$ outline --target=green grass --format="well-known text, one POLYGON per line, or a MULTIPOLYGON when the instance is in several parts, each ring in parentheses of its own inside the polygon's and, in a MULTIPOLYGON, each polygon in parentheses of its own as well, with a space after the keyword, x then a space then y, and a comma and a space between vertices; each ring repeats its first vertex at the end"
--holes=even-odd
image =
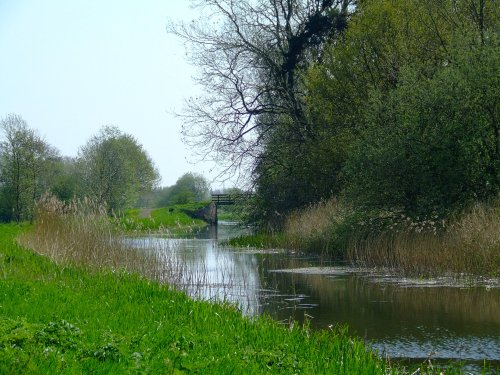
POLYGON ((193 213, 207 206, 210 202, 196 202, 186 204, 169 206, 152 210, 149 217, 140 217, 141 209, 134 209, 125 211, 122 216, 118 217, 117 223, 121 228, 127 231, 155 231, 167 232, 173 235, 180 235, 190 233, 204 227, 208 224, 200 219, 193 217, 193 213))
POLYGON ((218 213, 217 211, 218 220, 220 221, 243 222, 245 219, 245 211, 246 207, 241 205, 231 205, 225 206, 223 205, 218 207, 218 213))
POLYGON ((0 224, 0 374, 57 373, 69 374, 82 373, 145 373, 162 374, 203 373, 225 374, 229 373, 384 374, 389 371, 387 363, 370 353, 359 339, 349 337, 342 328, 329 331, 312 332, 306 327, 281 325, 265 317, 252 320, 244 317, 233 307, 191 300, 184 294, 139 276, 119 271, 89 271, 82 267, 59 265, 16 244, 15 236, 31 228, 0 224))

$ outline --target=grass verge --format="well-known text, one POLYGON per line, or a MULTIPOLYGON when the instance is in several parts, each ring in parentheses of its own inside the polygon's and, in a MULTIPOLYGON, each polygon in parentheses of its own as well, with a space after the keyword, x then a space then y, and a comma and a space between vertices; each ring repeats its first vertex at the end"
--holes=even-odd
POLYGON ((307 326, 282 326, 266 317, 251 319, 243 317, 234 307, 191 300, 184 294, 135 274, 116 269, 99 268, 90 272, 88 267, 62 261, 58 264, 17 244, 14 237, 31 228, 0 224, 0 373, 60 373, 64 374, 85 373, 215 373, 286 373, 385 374, 389 372, 388 364, 369 352, 360 340, 348 336, 343 328, 312 333, 307 326))

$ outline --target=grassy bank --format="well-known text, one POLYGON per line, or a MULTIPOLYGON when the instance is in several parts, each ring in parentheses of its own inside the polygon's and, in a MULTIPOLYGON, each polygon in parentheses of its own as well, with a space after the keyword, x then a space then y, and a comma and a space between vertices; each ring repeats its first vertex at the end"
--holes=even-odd
POLYGON ((286 373, 385 374, 390 371, 387 364, 370 353, 359 339, 350 337, 341 329, 317 332, 295 325, 282 326, 266 317, 254 319, 245 318, 233 307, 191 300, 184 294, 134 273, 124 271, 131 266, 130 256, 106 247, 113 254, 107 254, 100 249, 103 238, 113 239, 109 227, 91 224, 100 221, 99 216, 94 216, 88 221, 73 212, 54 209, 31 228, 0 224, 0 373, 173 373, 286 373), (69 238, 57 240, 63 230, 80 236, 78 229, 92 232, 80 239, 85 245, 78 249, 69 238), (30 244, 48 256, 42 256, 19 245, 15 239, 21 235, 23 243, 30 244), (53 242, 44 241, 52 236, 53 242))
POLYGON ((358 266, 386 268, 394 272, 410 276, 461 275, 485 276, 500 277, 500 199, 488 204, 475 204, 460 214, 446 220, 435 217, 420 219, 410 218, 395 212, 357 212, 335 200, 325 201, 293 213, 288 217, 283 232, 276 234, 260 234, 232 239, 229 244, 235 246, 276 247, 323 254, 349 261, 358 266))
POLYGON ((208 224, 201 219, 196 217, 196 213, 201 210, 209 204, 209 202, 198 202, 186 204, 178 205, 173 205, 165 207, 147 210, 143 209, 137 209, 127 210, 115 220, 122 230, 133 232, 159 232, 174 236, 190 234, 199 230, 208 224))

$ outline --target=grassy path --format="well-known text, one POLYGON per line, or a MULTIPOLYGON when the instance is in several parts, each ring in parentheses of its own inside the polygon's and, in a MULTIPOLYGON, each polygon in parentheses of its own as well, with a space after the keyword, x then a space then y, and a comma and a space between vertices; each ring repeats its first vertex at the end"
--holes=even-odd
POLYGON ((153 210, 152 208, 141 208, 143 209, 139 209, 138 214, 138 218, 141 219, 147 218, 151 218, 151 214, 153 210))
POLYGON ((98 272, 76 267, 59 265, 15 244, 14 238, 24 229, 9 225, 0 225, 0 374, 49 373, 88 373, 181 374, 185 373, 222 374, 296 373, 315 374, 384 374, 389 372, 386 363, 368 352, 362 342, 348 336, 341 330, 311 332, 305 327, 285 327, 267 318, 250 319, 243 317, 235 308, 191 300, 183 294, 135 275, 118 272, 98 272))

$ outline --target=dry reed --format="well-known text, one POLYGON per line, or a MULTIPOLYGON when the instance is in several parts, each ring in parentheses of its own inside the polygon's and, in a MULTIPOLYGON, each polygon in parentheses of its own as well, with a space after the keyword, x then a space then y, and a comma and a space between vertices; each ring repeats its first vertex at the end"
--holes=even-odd
POLYGON ((407 275, 430 276, 451 274, 456 275, 479 275, 500 276, 500 216, 497 208, 481 204, 477 204, 448 224, 429 221, 419 224, 411 223, 405 229, 385 232, 359 239, 354 235, 348 245, 348 258, 353 261, 368 266, 385 267, 402 272, 407 275), (437 225, 444 226, 445 230, 436 229, 437 225))
POLYGON ((387 268, 405 275, 428 276, 448 274, 458 275, 462 274, 500 276, 500 205, 498 200, 491 204, 476 204, 455 218, 447 221, 437 219, 415 220, 401 214, 381 213, 379 217, 363 220, 351 220, 351 224, 346 224, 353 216, 353 210, 334 199, 329 201, 325 201, 296 212, 289 216, 285 228, 286 241, 288 246, 305 250, 310 249, 343 255, 348 260, 358 265, 372 267, 387 268), (341 230, 348 231, 347 236, 343 232, 345 242, 340 244, 333 241, 341 230), (388 224, 381 229, 375 225, 382 220, 388 224))
POLYGON ((154 267, 155 257, 143 252, 135 251, 125 244, 121 235, 109 220, 105 208, 90 199, 76 200, 69 203, 64 203, 52 196, 46 195, 37 203, 34 230, 19 238, 21 244, 32 249, 40 254, 47 256, 59 264, 72 264, 88 267, 92 269, 123 269, 129 272, 138 272, 145 275, 154 267))
POLYGON ((331 199, 322 201, 292 213, 287 218, 284 231, 286 246, 295 249, 300 249, 305 250, 310 249, 316 251, 331 251, 330 246, 330 233, 333 227, 343 222, 349 211, 348 207, 342 204, 336 199, 331 199))
POLYGON ((58 264, 83 266, 90 270, 121 270, 140 274, 152 280, 167 284, 196 298, 236 303, 244 312, 249 309, 250 303, 244 300, 245 292, 248 288, 246 275, 238 275, 234 262, 226 262, 222 259, 216 259, 217 263, 216 272, 210 271, 204 262, 194 264, 184 257, 190 252, 183 252, 176 240, 157 238, 151 236, 139 238, 127 237, 110 219, 105 208, 88 199, 73 201, 69 203, 64 203, 48 194, 37 203, 34 229, 19 238, 19 242, 24 246, 32 249, 40 254, 48 257, 58 264))

